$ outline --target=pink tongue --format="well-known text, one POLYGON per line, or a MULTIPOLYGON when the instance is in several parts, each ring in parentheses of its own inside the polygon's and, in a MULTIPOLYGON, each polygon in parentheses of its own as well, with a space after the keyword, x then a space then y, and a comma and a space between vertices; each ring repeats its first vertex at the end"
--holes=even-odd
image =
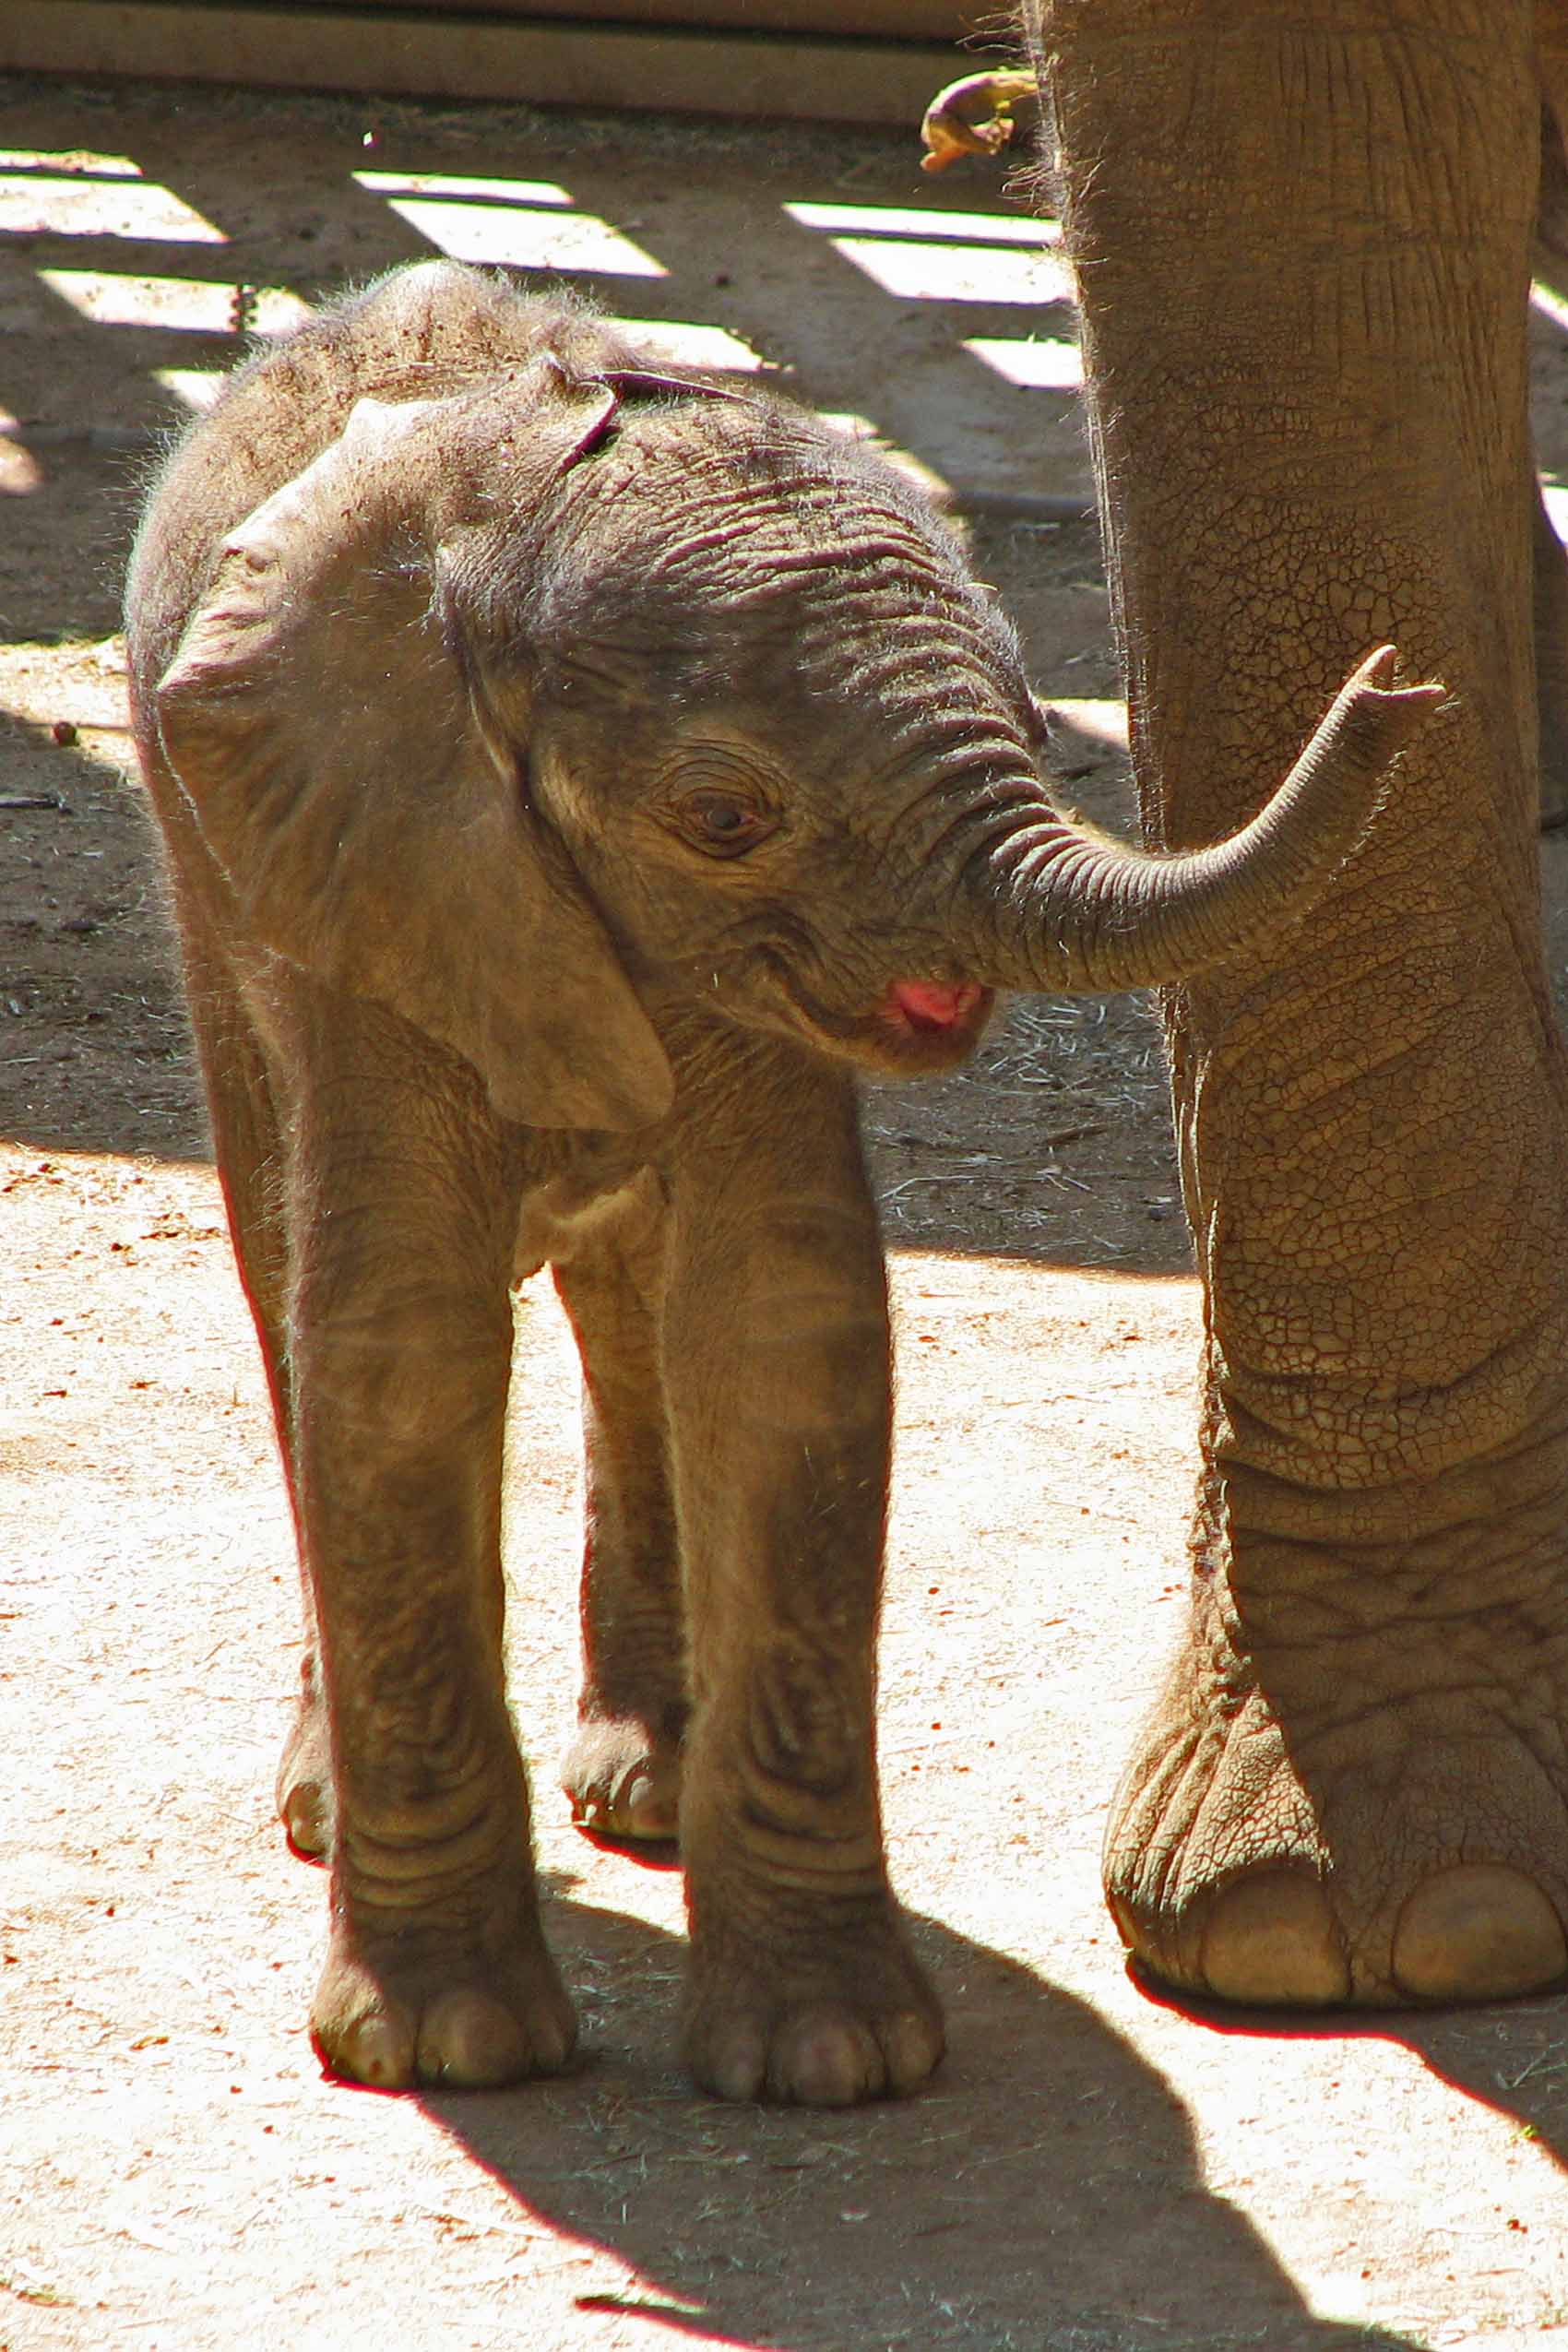
POLYGON ((913 981, 895 983, 891 992, 895 1004, 909 1020, 929 1027, 949 1028, 963 1018, 973 1007, 983 992, 979 983, 966 983, 954 987, 913 981))

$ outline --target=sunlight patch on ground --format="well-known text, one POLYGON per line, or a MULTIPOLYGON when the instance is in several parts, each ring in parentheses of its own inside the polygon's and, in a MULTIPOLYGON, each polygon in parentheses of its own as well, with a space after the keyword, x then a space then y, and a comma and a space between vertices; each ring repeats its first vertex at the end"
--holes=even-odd
POLYGON ((577 210, 568 191, 552 184, 355 172, 352 179, 368 192, 384 197, 389 208, 440 252, 461 261, 659 279, 670 273, 629 238, 601 219, 577 210))
POLYGON ((52 174, 69 174, 83 177, 101 177, 136 180, 141 177, 141 167, 130 157, 77 149, 65 151, 0 148, 0 172, 24 169, 44 171, 52 174))
POLYGON ((1083 382, 1081 354, 1075 343, 1042 339, 1025 339, 978 338, 966 339, 963 349, 1013 385, 1028 389, 1079 390, 1083 382))
POLYGON ((153 379, 186 409, 203 414, 214 405, 228 377, 229 370, 182 369, 169 368, 153 370, 153 379))
POLYGON ((927 215, 910 211, 789 202, 784 211, 802 227, 826 235, 834 250, 895 299, 1038 305, 1072 297, 1072 280, 1065 264, 1045 247, 1035 223, 972 215, 927 215))
POLYGON ((224 233, 165 185, 137 179, 0 169, 0 235, 99 236, 186 244, 224 244, 224 233))
POLYGON ((1063 299, 1069 290, 1068 272, 1054 257, 1015 248, 974 247, 906 238, 833 237, 833 249, 896 299, 1038 305, 1045 302, 1063 299))
POLYGON ((558 183, 504 177, 483 177, 456 174, 392 172, 364 169, 350 174, 354 183, 371 193, 474 202, 549 207, 567 210, 576 209, 571 193, 558 183))
POLYGON ((30 452, 8 436, 17 429, 18 420, 0 414, 0 496, 25 495, 42 488, 45 478, 42 469, 30 452))
POLYGON ((1034 250, 1060 243, 1060 224, 1029 217, 876 206, 827 204, 803 201, 786 204, 786 212, 802 227, 836 233, 870 233, 881 236, 910 236, 926 240, 950 240, 967 244, 1023 246, 1034 250))
MULTIPOLYGON (((207 333, 240 332, 243 326, 237 315, 241 289, 233 283, 103 272, 43 269, 38 277, 83 317, 94 324, 207 333)), ((311 315, 307 304, 285 289, 245 290, 244 330, 274 335, 289 331, 311 315)))

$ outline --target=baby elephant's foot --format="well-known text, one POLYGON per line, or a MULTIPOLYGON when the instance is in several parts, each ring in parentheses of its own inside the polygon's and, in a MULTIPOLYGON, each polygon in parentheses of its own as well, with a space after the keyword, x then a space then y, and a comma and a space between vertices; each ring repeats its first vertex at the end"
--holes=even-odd
POLYGON ((625 1718, 585 1722, 566 1750, 561 1767, 561 1784, 571 1803, 574 1822, 585 1831, 606 1837, 651 1842, 673 1840, 677 1835, 681 1776, 681 1750, 678 1737, 655 1735, 640 1721, 625 1718))
POLYGON ((330 2072, 375 2089, 494 2087, 560 2071, 573 2052, 576 2015, 532 1916, 531 1895, 522 1901, 498 1902, 477 1917, 465 1905, 446 1919, 425 1913, 388 1918, 373 1928, 339 1918, 312 2012, 312 2035, 330 2072))
POLYGON ((725 2100, 770 2100, 831 2108, 910 2094, 923 2084, 942 2058, 944 2043, 941 2005, 910 1953, 896 1916, 885 1916, 858 1938, 814 1953, 794 1948, 782 1936, 775 1947, 718 1934, 712 1951, 694 1950, 683 2044, 687 2062, 699 2085, 725 2100))

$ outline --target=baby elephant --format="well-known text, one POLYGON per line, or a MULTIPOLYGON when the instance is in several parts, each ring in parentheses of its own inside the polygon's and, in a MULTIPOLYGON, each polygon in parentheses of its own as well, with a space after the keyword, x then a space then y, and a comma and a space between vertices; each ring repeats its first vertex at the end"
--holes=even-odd
POLYGON ((787 403, 658 363, 589 316, 465 267, 436 263, 394 273, 249 362, 172 458, 145 517, 127 591, 137 744, 164 837, 231 1229, 267 1367, 309 1597, 309 1659, 279 1788, 293 1845, 331 1858, 331 1940, 312 2019, 327 2063, 368 2085, 493 2085, 560 2068, 574 2045, 574 2013, 540 1934, 525 1781, 503 1690, 500 1493, 515 1280, 549 1263, 581 1348, 588 1461, 582 1698, 564 1778, 579 1821, 617 1836, 681 1836, 692 1938, 684 2047, 696 2079, 718 2095, 837 2104, 912 2089, 942 2052, 940 2009, 912 1956, 885 1877, 873 1759, 874 1651, 887 1478, 889 1364, 883 1262, 857 1134, 854 1074, 946 1070, 974 1044, 998 987, 1092 991, 1164 981, 1271 937, 1333 874, 1435 689, 1395 691, 1386 650, 1345 688, 1298 767, 1247 829, 1209 851, 1150 857, 1076 826, 1053 800, 1015 638, 940 523, 896 472, 787 403))

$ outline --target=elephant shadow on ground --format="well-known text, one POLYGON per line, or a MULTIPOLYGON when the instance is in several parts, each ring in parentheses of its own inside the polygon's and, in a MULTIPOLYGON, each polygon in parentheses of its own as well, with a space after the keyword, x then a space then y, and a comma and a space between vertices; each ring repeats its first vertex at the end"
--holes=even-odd
POLYGON ((1537 2144, 1561 2167, 1568 2171, 1568 2002, 1561 1996, 1491 2008, 1402 2020, 1384 2031, 1419 2053, 1432 2073, 1469 2097, 1515 2119, 1524 2135, 1537 2144))
POLYGON ((1513 2120, 1520 2135, 1568 2173, 1568 1996, 1562 1993, 1451 2009, 1276 2015, 1190 1998, 1161 1986, 1134 1966, 1129 1970, 1145 1998, 1207 2032, 1259 2043, 1329 2041, 1341 2045, 1379 2041, 1412 2052, 1435 2078, 1479 2105, 1513 2120))
POLYGON ((950 2054, 931 2089, 909 2103, 831 2113, 725 2107, 695 2094, 669 2054, 683 1959, 679 1941, 642 1920, 558 1895, 551 1908, 553 1941, 584 2012, 584 2051, 566 2080, 505 2095, 423 2096, 425 2111, 517 2201, 520 2220, 626 2263, 638 2276, 617 2292, 578 2295, 579 2310, 626 2313, 709 2340, 786 2352, 843 2352, 849 2345, 1135 2351, 1163 2344, 1277 2345, 1295 2352, 1407 2344, 1400 2334, 1318 2318, 1239 2210, 1205 2188, 1187 2113, 1161 2076, 1092 2009, 1004 1955, 927 1918, 913 1922, 918 1945, 948 2005, 950 2054))

